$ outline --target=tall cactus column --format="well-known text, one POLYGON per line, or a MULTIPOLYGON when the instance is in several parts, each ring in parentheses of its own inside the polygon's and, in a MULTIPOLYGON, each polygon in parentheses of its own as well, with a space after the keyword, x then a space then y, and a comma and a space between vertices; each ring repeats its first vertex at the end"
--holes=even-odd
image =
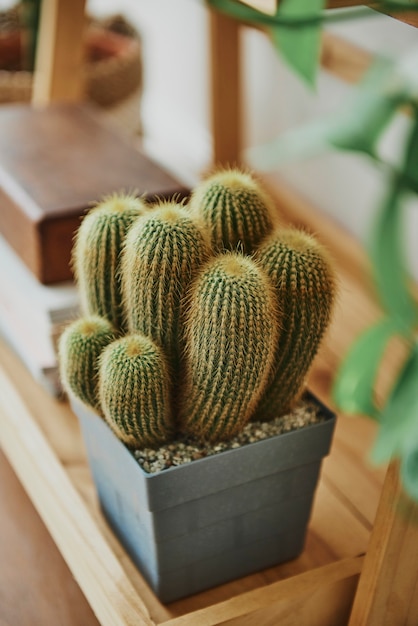
POLYGON ((210 254, 210 246, 198 226, 184 207, 174 202, 164 202, 134 224, 128 235, 122 261, 123 289, 125 306, 128 316, 129 332, 140 332, 151 338, 163 348, 173 368, 177 368, 180 355, 180 348, 182 299, 192 279, 203 262, 207 260, 210 254))
POLYGON ((263 392, 273 362, 279 319, 273 291, 267 278, 251 258, 234 253, 226 253, 214 258, 201 272, 192 288, 190 299, 190 305, 185 324, 185 334, 187 343, 185 380, 180 421, 183 431, 191 433, 204 440, 215 441, 229 438, 241 430, 249 420, 263 392))
POLYGON ((324 333, 330 321, 335 298, 336 284, 334 273, 326 252, 316 240, 308 234, 293 228, 286 228, 276 232, 263 243, 256 255, 257 260, 270 278, 275 288, 277 301, 283 312, 283 328, 277 343, 274 366, 267 389, 258 407, 254 418, 267 421, 276 417, 291 409, 303 390, 308 370, 317 351, 324 333))
POLYGON ((117 194, 106 199, 89 212, 83 220, 78 231, 73 252, 73 266, 80 293, 82 310, 85 315, 98 315, 107 319, 118 329, 124 329, 124 315, 122 307, 121 284, 119 267, 121 250, 128 230, 134 221, 147 210, 147 205, 143 201, 132 196, 117 194))

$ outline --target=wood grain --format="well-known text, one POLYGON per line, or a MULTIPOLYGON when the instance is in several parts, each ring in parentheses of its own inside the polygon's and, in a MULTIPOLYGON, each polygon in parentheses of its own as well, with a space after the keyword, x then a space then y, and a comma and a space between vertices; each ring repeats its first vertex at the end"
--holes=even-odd
POLYGON ((336 597, 334 593, 329 594, 329 587, 340 584, 349 595, 354 593, 356 577, 361 568, 362 559, 353 558, 310 571, 295 577, 266 586, 262 589, 248 592, 210 608, 196 611, 192 614, 183 616, 164 622, 165 626, 190 626, 241 625, 257 624, 289 626, 296 623, 305 624, 301 620, 306 619, 308 614, 317 615, 312 622, 312 626, 324 626, 328 624, 336 626, 341 622, 335 607, 328 615, 326 604, 331 596, 336 597))
POLYGON ((2 203, 0 214, 0 231, 38 279, 45 284, 72 279, 70 259, 74 234, 86 210, 105 196, 120 191, 137 193, 151 200, 169 197, 176 193, 183 197, 186 192, 184 186, 155 162, 110 128, 95 115, 95 109, 87 105, 71 105, 61 104, 35 109, 29 105, 4 105, 0 111, 0 199, 2 203))
POLYGON ((98 626, 98 622, 60 553, 2 452, 0 452, 0 500, 2 504, 0 514, 0 625, 23 626, 29 623, 33 626, 45 626, 49 624, 60 624, 60 626, 73 626, 78 623, 87 626, 98 626))
POLYGON ((350 626, 399 626, 418 623, 418 609, 415 592, 418 580, 418 504, 407 500, 402 490, 399 479, 399 466, 394 461, 390 466, 386 477, 374 527, 370 542, 358 591, 350 620, 350 626))
POLYGON ((94 522, 68 477, 57 456, 51 448, 3 368, 0 368, 0 387, 2 391, 0 398, 0 437, 6 455, 13 466, 21 482, 30 493, 33 502, 49 531, 86 595, 101 623, 116 626, 124 624, 152 624, 145 606, 137 596, 119 562, 101 535, 97 531, 94 522))
POLYGON ((320 62, 323 69, 350 84, 355 84, 362 80, 366 72, 372 63, 373 55, 364 49, 340 37, 329 32, 324 31, 322 35, 322 40, 320 62))
POLYGON ((36 58, 32 102, 36 105, 43 105, 54 102, 78 102, 83 99, 84 91, 84 78, 83 71, 85 16, 85 0, 42 0, 39 30, 39 41, 36 58))

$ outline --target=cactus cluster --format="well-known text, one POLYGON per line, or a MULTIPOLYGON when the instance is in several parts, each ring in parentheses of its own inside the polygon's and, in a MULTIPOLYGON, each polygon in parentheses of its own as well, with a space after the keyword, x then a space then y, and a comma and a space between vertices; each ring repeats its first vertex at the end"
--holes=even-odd
POLYGON ((301 394, 309 368, 329 322, 335 295, 335 279, 328 255, 313 237, 298 230, 276 226, 272 201, 251 174, 238 170, 220 170, 195 187, 188 203, 161 201, 150 207, 130 196, 115 196, 101 203, 83 219, 74 245, 74 266, 83 305, 83 318, 69 325, 60 340, 60 365, 64 387, 102 415, 119 438, 129 447, 157 446, 181 433, 206 441, 222 441, 235 435, 252 419, 269 420, 289 410, 301 394))

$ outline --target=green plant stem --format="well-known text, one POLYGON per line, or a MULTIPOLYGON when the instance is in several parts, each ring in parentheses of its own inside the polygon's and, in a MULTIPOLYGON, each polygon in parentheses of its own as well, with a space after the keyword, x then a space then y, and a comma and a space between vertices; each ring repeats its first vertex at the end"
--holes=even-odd
POLYGON ((369 9, 385 13, 397 13, 418 10, 418 3, 399 2, 384 1, 371 3, 366 6, 352 8, 337 12, 330 13, 326 11, 320 14, 308 15, 304 17, 284 17, 280 15, 280 6, 275 15, 269 15, 238 3, 233 0, 207 0, 207 3, 213 8, 227 14, 236 19, 246 22, 254 23, 268 27, 284 26, 295 29, 318 25, 326 23, 330 23, 368 17, 374 15, 369 9))

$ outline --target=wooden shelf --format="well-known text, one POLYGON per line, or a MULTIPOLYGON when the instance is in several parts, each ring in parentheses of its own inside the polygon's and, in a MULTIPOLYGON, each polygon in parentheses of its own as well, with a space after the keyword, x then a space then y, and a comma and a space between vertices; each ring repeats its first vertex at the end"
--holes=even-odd
MULTIPOLYGON (((109 529, 99 509, 77 421, 66 403, 55 400, 39 387, 4 343, 0 343, 0 438, 3 449, 101 623, 110 626, 134 624, 164 624, 168 626, 231 624, 293 624, 297 614, 299 623, 314 626, 335 626, 347 624, 374 521, 385 472, 368 467, 367 453, 375 434, 375 425, 367 419, 339 416, 331 452, 325 461, 304 551, 298 559, 166 606, 158 601, 109 529)), ((379 311, 370 294, 364 271, 366 264, 361 251, 344 231, 323 217, 290 191, 271 180, 280 208, 281 219, 299 224, 317 232, 334 253, 341 285, 339 303, 334 323, 316 360, 310 379, 310 387, 325 402, 330 403, 330 388, 335 370, 346 349, 358 332, 376 318, 379 311)))

